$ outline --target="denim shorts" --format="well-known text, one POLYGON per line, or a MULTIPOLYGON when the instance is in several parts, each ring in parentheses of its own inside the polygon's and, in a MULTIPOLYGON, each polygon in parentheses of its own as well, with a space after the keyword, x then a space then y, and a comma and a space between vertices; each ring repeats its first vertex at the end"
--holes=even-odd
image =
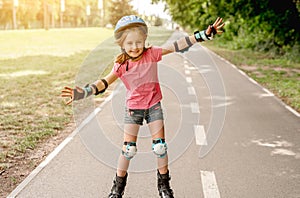
POLYGON ((159 101, 158 103, 154 105, 148 109, 128 109, 126 106, 125 110, 125 114, 124 123, 127 124, 134 124, 143 125, 143 121, 146 120, 147 124, 154 121, 159 120, 163 120, 163 113, 162 109, 161 104, 159 101))

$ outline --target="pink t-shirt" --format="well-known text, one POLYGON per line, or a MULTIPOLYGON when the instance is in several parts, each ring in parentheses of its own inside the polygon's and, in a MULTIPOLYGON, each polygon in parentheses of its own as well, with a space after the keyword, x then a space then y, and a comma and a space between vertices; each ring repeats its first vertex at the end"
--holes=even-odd
POLYGON ((128 70, 126 71, 127 64, 126 62, 122 65, 115 63, 113 70, 116 75, 121 79, 124 84, 126 88, 126 104, 127 108, 132 109, 147 109, 157 103, 162 99, 162 95, 158 79, 157 68, 157 62, 162 59, 162 48, 152 47, 145 51, 140 60, 136 61, 128 60, 128 70))

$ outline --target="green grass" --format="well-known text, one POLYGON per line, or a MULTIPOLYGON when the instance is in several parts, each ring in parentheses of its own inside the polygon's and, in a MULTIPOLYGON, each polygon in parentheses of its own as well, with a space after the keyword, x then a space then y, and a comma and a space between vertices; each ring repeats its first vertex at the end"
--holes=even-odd
MULTIPOLYGON (((74 86, 74 84, 82 86, 95 80, 105 71, 107 72, 111 70, 112 62, 115 55, 119 53, 119 47, 115 45, 112 37, 113 31, 108 29, 94 28, 84 28, 80 29, 56 29, 47 31, 43 30, 17 31, 0 31, 0 86, 1 90, 0 101, 0 171, 10 167, 6 163, 25 153, 29 149, 35 149, 38 144, 43 141, 56 135, 65 128, 71 122, 76 111, 70 106, 66 106, 60 96, 60 92, 64 86, 74 86)), ((149 42, 155 45, 160 45, 168 38, 171 32, 164 30, 155 28, 150 30, 150 35, 149 42)))
POLYGON ((0 59, 12 58, 28 56, 45 55, 51 55, 60 57, 64 56, 64 57, 72 55, 72 54, 86 50, 90 50, 94 48, 105 38, 112 36, 112 30, 100 28, 81 28, 83 29, 77 28, 79 29, 51 29, 47 31, 43 30, 5 31, 1 31, 0 36, 1 50, 0 59))
POLYGON ((0 130, 1 128, 0 145, 1 152, 0 159, 1 167, 7 168, 4 163, 9 159, 12 160, 18 156, 26 152, 27 149, 34 149, 38 143, 50 137, 55 135, 65 128, 66 125, 72 121, 72 110, 70 106, 65 106, 60 96, 60 91, 65 84, 74 85, 74 79, 84 59, 90 52, 94 48, 103 40, 111 36, 112 30, 96 28, 91 28, 87 29, 71 29, 53 30, 47 31, 43 30, 21 31, 0 31, 0 38, 1 42, 0 49, 1 53, 0 60, 0 85, 1 89, 0 114, 0 130))
POLYGON ((228 60, 247 73, 251 77, 259 83, 270 90, 285 102, 299 112, 300 112, 300 61, 293 62, 283 57, 274 56, 273 54, 261 52, 255 52, 248 50, 232 50, 219 47, 217 41, 209 42, 205 43, 204 45, 221 56, 228 60))

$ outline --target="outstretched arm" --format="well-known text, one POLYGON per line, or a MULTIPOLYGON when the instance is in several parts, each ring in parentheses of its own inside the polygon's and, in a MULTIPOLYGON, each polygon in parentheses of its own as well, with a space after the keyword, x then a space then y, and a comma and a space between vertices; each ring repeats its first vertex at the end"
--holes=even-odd
POLYGON ((206 41, 207 40, 211 40, 215 34, 221 34, 224 32, 221 30, 225 24, 221 22, 223 21, 223 19, 219 17, 218 17, 215 22, 211 25, 209 25, 207 29, 199 32, 200 31, 197 31, 192 35, 182 38, 181 38, 173 43, 163 48, 162 54, 165 55, 174 52, 182 52, 186 51, 193 45, 198 42, 206 41))
POLYGON ((75 88, 71 88, 66 86, 62 91, 62 92, 61 96, 64 98, 70 98, 66 103, 67 105, 71 104, 74 100, 79 100, 88 97, 93 94, 96 95, 105 92, 105 91, 109 85, 113 83, 118 77, 112 72, 103 78, 103 79, 95 81, 93 84, 89 85, 88 85, 83 88, 76 86, 75 88))

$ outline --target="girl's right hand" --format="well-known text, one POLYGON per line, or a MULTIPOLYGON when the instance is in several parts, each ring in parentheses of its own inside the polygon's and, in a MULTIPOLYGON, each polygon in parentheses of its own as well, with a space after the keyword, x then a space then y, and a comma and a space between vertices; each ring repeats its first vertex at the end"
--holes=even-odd
POLYGON ((69 87, 66 86, 61 92, 62 92, 61 97, 66 98, 70 98, 67 102, 66 100, 66 105, 72 104, 71 103, 75 100, 79 100, 84 98, 85 93, 83 89, 77 86, 73 89, 69 87))

